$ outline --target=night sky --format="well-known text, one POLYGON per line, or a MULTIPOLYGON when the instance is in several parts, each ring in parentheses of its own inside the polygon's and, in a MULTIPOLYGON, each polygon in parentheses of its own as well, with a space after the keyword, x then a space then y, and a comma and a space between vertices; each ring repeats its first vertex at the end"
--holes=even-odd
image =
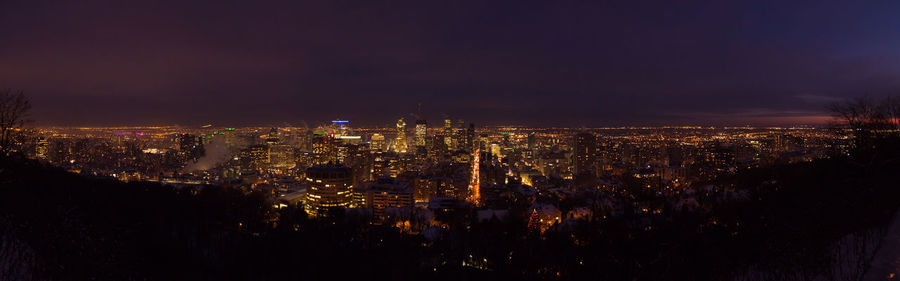
POLYGON ((0 1, 0 88, 22 89, 34 102, 33 117, 38 125, 138 125, 142 124, 223 125, 311 125, 340 117, 359 125, 391 125, 397 118, 415 113, 420 102, 423 114, 435 125, 444 114, 482 124, 599 126, 681 124, 777 124, 821 122, 826 104, 846 97, 900 93, 900 1, 621 1, 282 1, 0 1))

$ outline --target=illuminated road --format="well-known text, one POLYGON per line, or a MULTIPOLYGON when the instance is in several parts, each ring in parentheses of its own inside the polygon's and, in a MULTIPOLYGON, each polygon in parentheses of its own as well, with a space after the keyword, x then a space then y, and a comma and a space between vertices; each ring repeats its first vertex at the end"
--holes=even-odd
POLYGON ((480 173, 479 169, 480 155, 480 149, 476 149, 474 155, 472 166, 472 174, 469 186, 470 196, 470 202, 477 206, 480 202, 480 173))

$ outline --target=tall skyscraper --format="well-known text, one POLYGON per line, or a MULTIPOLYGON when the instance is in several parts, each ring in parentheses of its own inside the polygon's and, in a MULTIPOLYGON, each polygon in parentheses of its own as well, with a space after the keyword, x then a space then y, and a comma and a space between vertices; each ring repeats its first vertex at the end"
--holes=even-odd
POLYGON ((475 131, 475 127, 474 123, 470 123, 470 125, 466 133, 466 139, 465 143, 466 149, 470 151, 474 151, 475 131))
POLYGON ((596 165, 596 161, 597 139, 595 135, 585 132, 575 134, 574 145, 574 173, 593 172, 596 165))
POLYGON ((417 148, 421 148, 426 146, 427 123, 425 119, 417 119, 415 125, 414 140, 414 144, 417 148))
POLYGON ((311 161, 316 164, 323 164, 337 161, 337 149, 336 147, 337 143, 325 130, 320 127, 314 131, 309 141, 311 161))
POLYGON ((449 149, 453 149, 453 132, 452 123, 451 119, 448 118, 444 120, 443 137, 443 141, 447 148, 449 149))
POLYGON ((348 167, 338 164, 320 164, 307 169, 307 184, 306 203, 305 207, 308 214, 312 216, 326 216, 334 212, 338 212, 350 205, 352 197, 352 170, 348 167))
POLYGON ((49 142, 46 138, 42 137, 39 137, 38 141, 36 142, 35 149, 35 157, 39 158, 40 159, 47 159, 49 148, 49 142))
POLYGON ((394 144, 394 151, 400 153, 406 153, 408 149, 406 134, 406 123, 403 118, 400 118, 397 123, 396 126, 397 135, 394 144))

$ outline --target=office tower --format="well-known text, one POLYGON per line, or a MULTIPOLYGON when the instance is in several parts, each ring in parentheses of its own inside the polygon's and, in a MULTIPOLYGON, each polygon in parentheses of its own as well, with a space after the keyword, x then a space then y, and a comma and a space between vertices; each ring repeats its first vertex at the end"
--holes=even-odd
POLYGON ((226 147, 230 150, 235 147, 237 146, 237 138, 235 130, 237 130, 234 128, 225 128, 225 129, 222 133, 226 147))
POLYGON ((273 144, 269 146, 269 167, 276 170, 285 170, 290 169, 295 167, 297 162, 295 157, 294 148, 291 146, 283 144, 273 144))
POLYGON ((475 127, 474 123, 470 123, 470 125, 466 133, 466 139, 465 146, 466 144, 466 149, 470 151, 474 151, 475 133, 475 127))
POLYGON ((417 119, 415 125, 414 140, 414 144, 417 148, 421 148, 426 146, 427 123, 425 119, 417 119))
POLYGON ((444 120, 443 137, 443 141, 447 148, 449 149, 453 149, 453 134, 452 121, 448 118, 444 120))
POLYGON ((355 185, 372 179, 374 157, 372 155, 368 150, 368 146, 364 145, 342 144, 337 147, 337 163, 340 163, 351 168, 353 173, 353 184, 355 185))
POLYGON ((365 205, 373 210, 374 219, 376 224, 384 223, 387 216, 385 212, 386 208, 406 208, 406 210, 411 210, 415 203, 414 199, 413 188, 404 183, 399 182, 392 178, 381 178, 366 189, 365 196, 365 205))
POLYGON ((336 163, 347 164, 350 159, 351 155, 355 154, 357 147, 356 145, 346 144, 340 143, 335 146, 336 150, 336 163))
POLYGON ((400 118, 397 123, 396 126, 397 135, 394 144, 394 151, 400 153, 407 153, 408 147, 406 136, 406 124, 403 118, 400 118))
POLYGON ((349 121, 345 120, 333 120, 335 121, 331 121, 333 129, 332 130, 334 133, 336 138, 337 137, 349 135, 349 121))
POLYGON ((536 133, 534 132, 530 132, 527 137, 527 148, 530 150, 537 150, 537 140, 536 133))
POLYGON ((47 159, 49 148, 49 143, 47 139, 43 137, 39 137, 36 143, 35 148, 35 157, 39 158, 40 159, 47 159))
POLYGON ((263 169, 268 166, 269 160, 269 149, 267 145, 253 145, 246 148, 241 154, 241 159, 243 166, 244 166, 251 170, 258 170, 263 169))
POLYGON ((453 150, 465 150, 465 139, 466 133, 464 120, 459 119, 452 130, 452 144, 450 148, 453 150))
POLYGON ((318 164, 323 164, 337 161, 337 143, 322 127, 318 127, 313 133, 310 140, 310 152, 313 163, 318 164))
POLYGON ((191 134, 179 134, 177 137, 178 146, 181 156, 185 158, 182 159, 196 159, 203 156, 204 152, 204 147, 201 138, 191 134))
POLYGON ((272 145, 279 144, 280 142, 280 137, 281 135, 277 128, 271 128, 270 132, 267 134, 266 139, 266 144, 268 145, 272 145))
POLYGON ((374 134, 373 134, 370 140, 371 147, 371 151, 374 152, 380 152, 384 151, 385 141, 385 137, 380 134, 376 133, 374 134))
POLYGON ((444 141, 446 137, 440 136, 434 136, 428 150, 428 157, 433 161, 437 161, 442 160, 445 156, 449 156, 448 154, 449 150, 448 146, 444 141))
POLYGON ((491 143, 489 147, 490 147, 490 151, 492 156, 496 159, 500 159, 504 157, 503 156, 500 145, 496 143, 491 143))
POLYGON ((433 176, 420 176, 414 179, 413 178, 414 196, 414 200, 418 202, 428 202, 431 198, 438 197, 464 197, 463 194, 459 193, 454 183, 453 179, 447 177, 433 176))
POLYGON ((350 168, 340 164, 320 164, 307 169, 307 185, 306 202, 305 206, 307 213, 313 216, 326 216, 341 211, 350 205, 352 197, 352 172, 350 168))
POLYGON ((597 138, 593 134, 585 132, 575 134, 574 145, 574 172, 577 173, 589 172, 594 173, 594 168, 596 165, 596 160, 597 138))
POLYGON ((400 174, 401 170, 401 163, 400 158, 398 154, 393 152, 376 152, 374 156, 373 165, 373 176, 377 178, 378 177, 396 177, 400 174))

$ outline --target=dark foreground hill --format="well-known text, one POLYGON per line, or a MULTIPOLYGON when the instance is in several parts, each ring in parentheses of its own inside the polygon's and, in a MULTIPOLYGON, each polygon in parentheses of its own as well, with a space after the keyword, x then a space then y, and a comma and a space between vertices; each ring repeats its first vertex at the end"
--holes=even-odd
POLYGON ((470 227, 451 229, 435 242, 353 221, 352 217, 330 222, 308 220, 300 209, 271 210, 264 195, 211 185, 201 189, 178 189, 151 183, 126 183, 77 175, 21 158, 1 158, 0 163, 0 280, 271 280, 370 279, 416 280, 547 279, 627 280, 809 280, 817 277, 836 280, 861 280, 900 202, 900 168, 896 162, 865 166, 848 159, 834 159, 742 172, 719 180, 716 184, 747 192, 750 200, 714 206, 710 213, 668 213, 666 222, 651 231, 637 231, 621 220, 589 221, 567 230, 554 229, 539 237, 526 231, 527 218, 511 218, 509 222, 472 223, 470 227), (465 264, 474 259, 484 260, 477 269, 465 264))

